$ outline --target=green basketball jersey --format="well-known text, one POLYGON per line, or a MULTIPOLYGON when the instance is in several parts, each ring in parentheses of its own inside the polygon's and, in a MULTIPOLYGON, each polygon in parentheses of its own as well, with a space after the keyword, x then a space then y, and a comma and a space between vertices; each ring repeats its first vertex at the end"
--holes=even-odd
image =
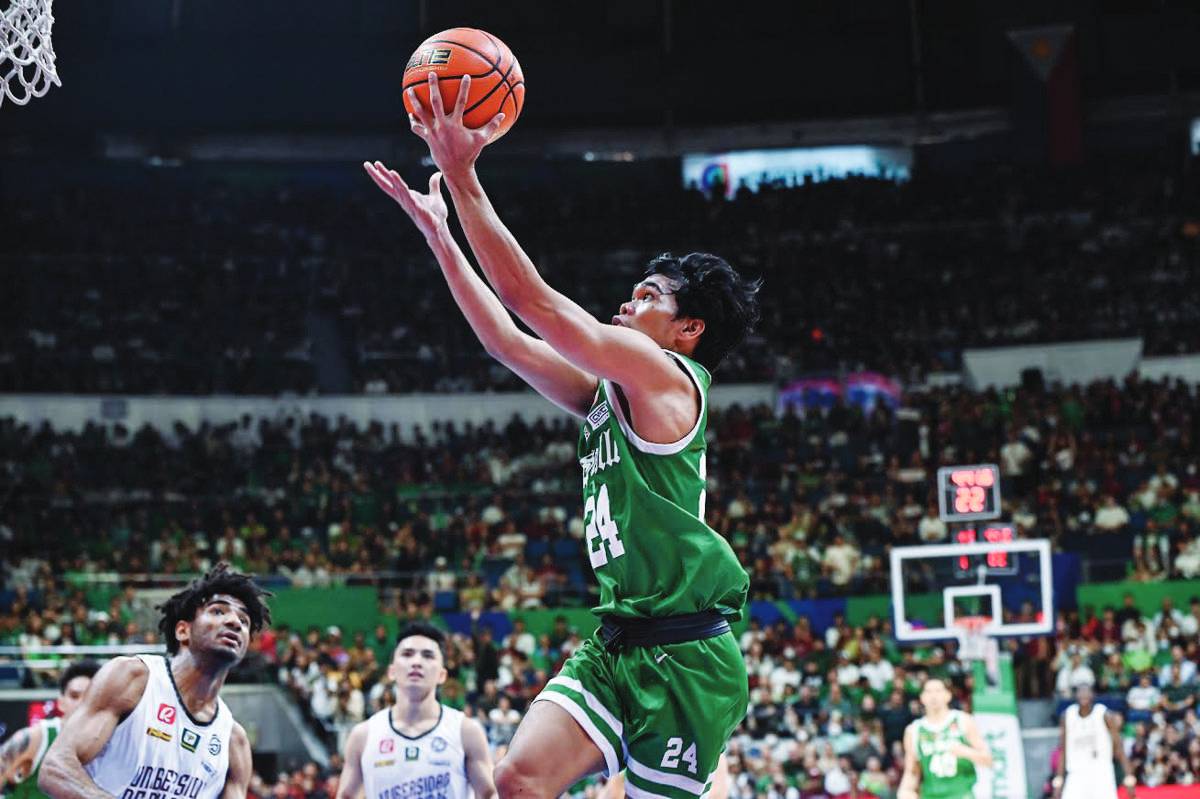
POLYGON ((600 587, 600 602, 595 613, 631 617, 652 617, 683 614, 715 609, 735 620, 740 617, 748 592, 748 577, 727 541, 704 523, 707 398, 711 377, 705 368, 687 357, 671 352, 698 387, 702 406, 694 428, 675 444, 657 444, 640 439, 629 422, 628 406, 618 388, 608 381, 601 381, 595 403, 583 422, 577 450, 582 472, 586 550, 600 587))
POLYGON ((916 744, 922 773, 920 799, 963 799, 972 795, 976 778, 975 767, 972 761, 952 755, 948 750, 952 743, 967 745, 962 711, 951 710, 947 719, 940 726, 932 726, 923 718, 916 721, 916 744))
POLYGON ((57 736, 61 728, 61 718, 44 719, 39 725, 42 733, 39 747, 30 772, 21 782, 17 783, 9 793, 10 799, 50 799, 47 795, 40 791, 37 784, 41 764, 47 751, 57 736))

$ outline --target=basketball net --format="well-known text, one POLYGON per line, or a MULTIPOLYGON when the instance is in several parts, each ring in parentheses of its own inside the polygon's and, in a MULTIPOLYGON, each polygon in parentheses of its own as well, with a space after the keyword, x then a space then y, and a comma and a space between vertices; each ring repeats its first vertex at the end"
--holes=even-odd
POLYGON ((959 659, 965 662, 983 661, 989 685, 996 686, 999 682, 999 646, 997 640, 987 634, 987 627, 991 620, 989 616, 965 616, 954 618, 953 623, 957 632, 959 659))
POLYGON ((62 86, 55 67, 55 56, 51 40, 51 30, 53 25, 52 0, 9 0, 9 6, 0 13, 0 107, 6 96, 16 105, 26 105, 31 98, 44 96, 52 84, 62 86))

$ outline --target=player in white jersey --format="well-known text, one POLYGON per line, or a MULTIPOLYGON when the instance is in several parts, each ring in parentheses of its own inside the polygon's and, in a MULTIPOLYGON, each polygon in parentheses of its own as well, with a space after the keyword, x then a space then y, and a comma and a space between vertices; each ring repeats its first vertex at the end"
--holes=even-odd
POLYGON ((159 626, 169 654, 114 658, 98 672, 80 707, 47 753, 40 772, 39 789, 55 799, 244 799, 251 776, 251 753, 247 736, 218 695, 230 670, 244 657, 252 636, 271 620, 261 591, 249 577, 231 571, 222 563, 165 602, 159 626))
POLYGON ((1102 704, 1095 703, 1092 687, 1084 685, 1076 690, 1076 703, 1071 705, 1064 711, 1061 724, 1060 742, 1062 753, 1053 782, 1055 799, 1117 799, 1117 788, 1113 762, 1114 758, 1121 764, 1124 775, 1124 785, 1131 791, 1136 787, 1136 779, 1130 767, 1120 736, 1119 719, 1102 704))
POLYGON ((482 727, 459 711, 439 703, 436 688, 446 681, 444 633, 428 624, 414 623, 401 630, 388 672, 389 679, 395 683, 396 703, 353 727, 347 741, 342 774, 338 786, 337 799, 356 799, 362 791, 367 799, 467 799, 473 789, 476 799, 492 799, 496 795, 489 749, 482 727))
POLYGON ((37 790, 37 778, 44 755, 61 730, 62 724, 79 705, 100 665, 94 661, 85 660, 71 664, 63 673, 59 681, 60 692, 56 702, 58 714, 18 731, 0 747, 0 796, 8 795, 12 799, 40 799, 45 796, 37 790), (6 792, 6 785, 14 786, 12 791, 6 792))

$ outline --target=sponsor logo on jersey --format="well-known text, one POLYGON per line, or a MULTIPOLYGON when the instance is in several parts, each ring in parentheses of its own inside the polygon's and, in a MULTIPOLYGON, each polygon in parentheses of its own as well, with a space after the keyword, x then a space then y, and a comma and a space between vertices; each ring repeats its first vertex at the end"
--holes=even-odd
POLYGON ((396 761, 393 757, 389 759, 374 761, 372 764, 374 768, 381 768, 389 766, 394 765, 396 761))
POLYGON ((180 742, 182 748, 190 752, 195 752, 200 742, 201 738, 200 734, 195 731, 184 727, 181 732, 181 738, 180 742))
POLYGON ((610 412, 607 403, 601 403, 594 408, 586 417, 589 426, 594 430, 609 420, 610 416, 610 412))
POLYGON ((162 723, 172 726, 175 722, 177 711, 175 707, 165 703, 159 705, 157 712, 157 719, 162 723))
POLYGON ((203 760, 201 764, 205 772, 211 777, 216 776, 216 769, 207 762, 203 760))
POLYGON ((449 760, 447 759, 430 758, 428 761, 429 764, 433 766, 438 766, 447 767, 451 765, 449 760))
POLYGON ((151 737, 167 742, 171 741, 174 736, 170 733, 166 732, 153 727, 147 727, 146 734, 151 737))
POLYGON ((448 746, 447 740, 440 736, 434 736, 431 741, 431 747, 434 752, 443 752, 448 746))
POLYGON ((379 750, 380 754, 386 754, 394 752, 394 741, 391 739, 384 739, 380 741, 379 750))
POLYGON ((215 733, 211 738, 208 745, 208 751, 210 755, 217 756, 221 751, 221 742, 218 736, 215 733))
POLYGON ((405 748, 405 761, 415 761, 419 759, 420 749, 416 746, 410 746, 405 748))

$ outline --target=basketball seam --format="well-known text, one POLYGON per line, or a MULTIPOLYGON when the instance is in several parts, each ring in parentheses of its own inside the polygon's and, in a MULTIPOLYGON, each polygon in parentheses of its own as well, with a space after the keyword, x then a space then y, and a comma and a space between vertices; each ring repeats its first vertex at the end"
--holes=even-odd
MULTIPOLYGON (((516 65, 516 61, 514 57, 513 63, 509 66, 508 71, 501 76, 501 81, 497 83, 482 97, 475 103, 465 109, 464 113, 469 113, 481 105, 502 85, 508 86, 507 78, 516 65)), ((503 99, 499 105, 503 106, 503 99)))
MULTIPOLYGON (((503 49, 497 39, 485 31, 480 31, 493 45, 496 49, 496 65, 498 69, 503 56, 503 49)), ((514 57, 514 63, 515 61, 515 55, 514 57)))
POLYGON ((511 97, 513 99, 515 110, 515 114, 519 115, 521 108, 521 104, 515 96, 515 89, 519 86, 525 85, 523 80, 513 84, 508 84, 508 90, 504 98, 500 103, 500 108, 502 109, 505 102, 511 97))

